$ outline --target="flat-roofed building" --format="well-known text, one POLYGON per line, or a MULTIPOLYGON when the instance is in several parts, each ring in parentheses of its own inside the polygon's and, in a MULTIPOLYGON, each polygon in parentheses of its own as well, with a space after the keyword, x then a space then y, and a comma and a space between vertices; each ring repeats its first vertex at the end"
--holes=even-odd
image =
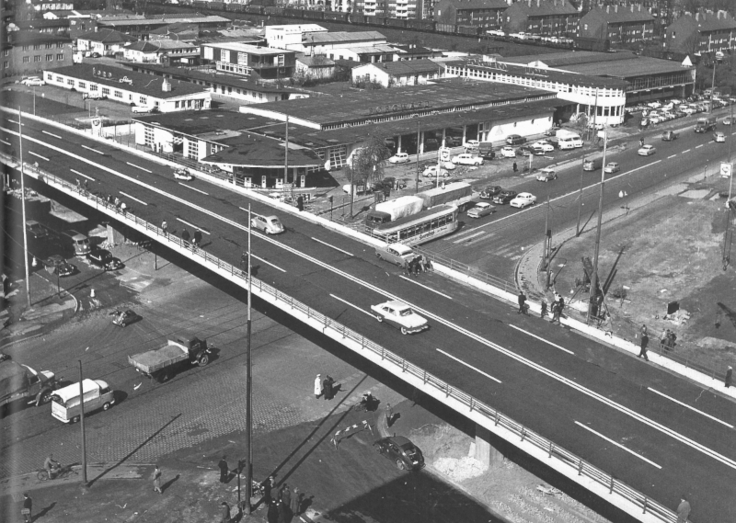
POLYGON ((327 32, 327 29, 316 24, 292 24, 288 25, 274 25, 265 27, 265 39, 268 47, 301 51, 303 40, 306 34, 314 33, 327 32))
POLYGON ((369 47, 387 43, 386 37, 377 31, 360 31, 354 32, 337 31, 333 32, 305 33, 301 48, 295 45, 293 49, 310 55, 323 54, 329 56, 329 51, 335 49, 345 49, 353 47, 369 47))
POLYGON ((245 76, 249 76, 255 72, 260 78, 270 80, 282 79, 291 77, 294 73, 296 57, 294 51, 257 46, 235 42, 226 43, 207 43, 201 45, 201 57, 206 62, 213 62, 217 71, 221 71, 245 76))
POLYGON ((184 57, 191 58, 195 57, 199 58, 199 47, 188 43, 166 38, 161 39, 147 40, 143 40, 130 44, 123 49, 123 54, 125 59, 138 62, 153 62, 158 63, 163 62, 165 55, 169 60, 184 57))

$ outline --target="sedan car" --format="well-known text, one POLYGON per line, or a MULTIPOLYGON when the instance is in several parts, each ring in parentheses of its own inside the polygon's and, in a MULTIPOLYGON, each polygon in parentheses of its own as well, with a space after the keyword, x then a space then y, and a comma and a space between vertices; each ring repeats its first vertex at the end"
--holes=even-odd
POLYGON ((665 131, 662 136, 662 141, 672 141, 677 139, 678 138, 678 134, 676 132, 672 131, 665 131))
POLYGON ((473 155, 469 153, 465 153, 453 157, 452 162, 456 164, 462 165, 466 165, 477 166, 483 165, 484 161, 481 157, 473 155))
POLYGON ((515 198, 510 201, 509 204, 512 207, 523 209, 524 208, 535 204, 537 199, 536 196, 526 192, 523 192, 518 194, 515 198))
POLYGON ((279 234, 284 232, 284 227, 277 216, 274 215, 268 216, 257 215, 251 218, 251 226, 262 231, 263 232, 268 235, 279 234))
POLYGON ((41 78, 37 77, 30 77, 22 80, 21 81, 22 84, 28 86, 43 86, 46 84, 45 83, 41 78))
POLYGON ((542 168, 536 178, 537 181, 548 182, 554 180, 556 180, 558 176, 554 170, 550 168, 542 168))
POLYGON ((732 117, 727 117, 723 119, 722 124, 728 126, 734 124, 734 120, 736 120, 736 118, 732 117))
POLYGON ((505 146, 501 148, 500 152, 502 157, 505 158, 516 158, 516 151, 513 147, 509 146, 505 146))
POLYGON ((714 142, 719 143, 725 143, 726 141, 726 136, 724 132, 715 132, 713 135, 714 142))
POLYGON ((456 169, 456 164, 450 161, 445 161, 447 162, 441 162, 441 167, 449 171, 456 169))
POLYGON ((151 107, 133 105, 131 109, 133 113, 139 114, 143 114, 151 112, 151 107))
POLYGON ((621 169, 620 168, 619 164, 616 162, 611 162, 607 163, 604 169, 604 173, 612 174, 617 172, 621 169))
POLYGON ((476 140, 467 140, 463 145, 465 149, 471 150, 475 150, 479 148, 480 141, 476 140))
POLYGON ((380 439, 373 444, 381 454, 395 463, 400 470, 420 470, 424 465, 424 459, 421 450, 417 447, 408 439, 402 436, 394 436, 380 439))
POLYGON ((410 161, 409 156, 407 153, 403 152, 399 152, 393 156, 388 159, 389 163, 396 164, 404 163, 408 163, 410 161))
POLYGON ((42 239, 48 237, 48 230, 35 220, 26 220, 26 228, 31 238, 36 239, 42 239))
POLYGON ((67 262, 62 256, 56 254, 50 256, 44 263, 45 266, 48 272, 52 274, 56 274, 61 277, 65 277, 74 274, 77 270, 75 266, 67 262))
POLYGON ((647 144, 642 146, 642 147, 638 149, 637 154, 641 156, 647 156, 655 154, 656 150, 656 148, 649 144, 647 144))
POLYGON ((194 177, 187 168, 181 168, 174 171, 174 175, 175 179, 181 180, 190 181, 194 179, 194 177))
POLYGON ((486 186, 480 193, 480 199, 491 199, 504 190, 501 186, 486 186))
POLYGON ((517 196, 516 192, 512 190, 503 190, 493 198, 493 202, 497 204, 504 204, 508 203, 512 200, 517 196))
POLYGON ((537 150, 539 150, 544 153, 553 152, 554 150, 554 146, 549 143, 545 141, 538 141, 531 145, 532 149, 537 150))
POLYGON ((117 258, 113 257, 109 250, 102 249, 94 249, 87 257, 92 265, 98 268, 100 268, 106 271, 112 271, 122 269, 125 265, 117 258))
POLYGON ((124 310, 117 310, 112 313, 113 317, 112 323, 118 326, 125 327, 130 324, 143 319, 136 313, 130 309, 126 309, 124 310))
POLYGON ((478 202, 471 208, 466 213, 468 217, 475 218, 480 218, 491 214, 495 211, 495 207, 489 203, 485 202, 478 202))
POLYGON ((383 259, 402 267, 406 267, 410 261, 417 257, 419 255, 410 247, 400 243, 392 243, 385 246, 376 247, 375 254, 378 259, 383 259))
POLYGON ((427 320, 418 314, 408 305, 402 302, 396 301, 388 301, 383 303, 371 306, 371 309, 375 314, 376 319, 380 322, 384 321, 399 328, 402 334, 416 333, 428 328, 428 324, 427 320))
POLYGON ((506 144, 511 145, 516 145, 524 143, 526 140, 525 138, 517 134, 513 134, 506 137, 506 144))
MULTIPOLYGON (((423 172, 423 176, 428 177, 436 177, 438 174, 438 168, 435 164, 427 167, 423 172)), ((444 177, 448 177, 450 176, 449 172, 445 169, 439 169, 439 176, 444 177)))

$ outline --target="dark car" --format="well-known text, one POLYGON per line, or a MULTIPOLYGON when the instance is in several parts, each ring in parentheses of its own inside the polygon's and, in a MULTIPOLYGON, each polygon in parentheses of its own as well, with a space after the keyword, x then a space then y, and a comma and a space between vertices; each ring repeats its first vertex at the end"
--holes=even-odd
POLYGON ((48 230, 35 220, 27 220, 26 223, 28 233, 31 238, 36 239, 41 239, 45 238, 49 236, 48 230))
POLYGON ((113 317, 112 324, 123 327, 142 319, 139 315, 130 309, 124 310, 117 310, 112 313, 113 317))
POLYGON ((495 185, 497 186, 488 186, 483 189, 480 193, 480 199, 491 199, 503 191, 503 187, 495 185))
POLYGON ((97 52, 92 52, 90 55, 91 58, 100 58, 101 56, 101 54, 97 52))
POLYGON ((420 470, 424 465, 424 459, 421 450, 417 447, 408 439, 402 436, 394 436, 381 439, 375 442, 374 445, 380 453, 395 463, 400 470, 420 470))
POLYGON ((662 141, 672 141, 678 138, 678 134, 676 132, 672 131, 665 131, 662 136, 662 141))
POLYGON ((504 204, 508 203, 517 196, 517 192, 510 190, 504 190, 497 195, 493 198, 493 202, 497 204, 504 204))
POLYGON ((49 257, 44 263, 45 266, 48 272, 52 274, 56 274, 61 277, 70 276, 76 272, 76 267, 73 265, 68 263, 62 256, 56 254, 49 257))
POLYGON ((525 138, 517 134, 513 134, 506 137, 506 144, 511 145, 515 145, 522 144, 526 142, 525 138))
POLYGON ((113 257, 109 250, 102 249, 96 249, 87 256, 91 264, 96 267, 107 271, 111 271, 120 269, 124 267, 121 261, 117 258, 113 257))
POLYGON ((523 146, 518 148, 517 149, 517 154, 519 154, 525 157, 533 156, 536 152, 534 149, 528 146, 523 146))
POLYGON ((495 159, 496 155, 495 151, 489 148, 480 147, 479 152, 479 156, 486 160, 490 160, 495 159))

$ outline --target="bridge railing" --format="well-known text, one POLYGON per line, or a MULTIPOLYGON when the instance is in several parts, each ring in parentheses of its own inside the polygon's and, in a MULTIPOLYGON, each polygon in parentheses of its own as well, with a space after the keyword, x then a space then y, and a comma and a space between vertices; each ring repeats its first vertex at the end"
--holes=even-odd
MULTIPOLYGON (((520 447, 522 443, 533 446, 547 454, 548 459, 608 489, 609 494, 615 494, 641 509, 642 514, 648 514, 664 522, 673 523, 678 519, 673 511, 653 500, 579 457, 533 431, 497 410, 374 342, 355 331, 260 280, 251 277, 252 290, 262 298, 270 298, 276 305, 285 310, 279 303, 285 304, 292 312, 297 311, 299 315, 321 325, 325 334, 328 330, 344 339, 348 339, 359 346, 361 350, 368 350, 377 355, 390 371, 399 376, 406 374, 413 376, 446 398, 450 398, 466 407, 469 413, 478 413, 487 420, 487 428, 499 427, 516 436, 520 447)), ((155 225, 118 207, 104 198, 86 191, 83 187, 77 186, 33 166, 25 165, 26 172, 53 186, 74 194, 77 198, 116 217, 120 222, 135 225, 160 242, 186 251, 199 258, 204 266, 212 266, 242 281, 241 285, 247 289, 248 273, 172 234, 167 233, 155 225)), ((4 153, 0 157, 8 158, 4 153)))

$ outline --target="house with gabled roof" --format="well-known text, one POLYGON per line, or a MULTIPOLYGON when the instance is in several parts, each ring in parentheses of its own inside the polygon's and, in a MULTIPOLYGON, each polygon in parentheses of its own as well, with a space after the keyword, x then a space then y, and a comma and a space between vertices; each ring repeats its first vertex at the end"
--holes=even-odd
POLYGON ((580 37, 603 40, 607 39, 613 44, 623 44, 650 41, 654 35, 655 19, 648 10, 642 9, 641 5, 636 6, 632 5, 627 8, 619 5, 600 7, 593 9, 584 15, 580 21, 580 37))
POLYGON ((700 10, 693 15, 688 13, 681 16, 665 29, 667 47, 672 51, 688 54, 698 54, 721 51, 736 48, 736 21, 727 11, 700 10))
POLYGON ((504 30, 509 33, 517 33, 522 32, 540 35, 569 36, 577 36, 581 13, 566 0, 522 0, 509 6, 505 13, 504 30))
POLYGON ((504 13, 509 6, 505 0, 441 0, 435 4, 434 11, 434 20, 441 24, 476 26, 486 29, 500 29, 504 22, 504 13))
POLYGON ((117 52, 122 52, 125 45, 137 41, 136 38, 112 29, 106 29, 102 28, 97 30, 78 35, 76 39, 76 46, 79 51, 84 52, 96 52, 102 55, 113 55, 117 52))

